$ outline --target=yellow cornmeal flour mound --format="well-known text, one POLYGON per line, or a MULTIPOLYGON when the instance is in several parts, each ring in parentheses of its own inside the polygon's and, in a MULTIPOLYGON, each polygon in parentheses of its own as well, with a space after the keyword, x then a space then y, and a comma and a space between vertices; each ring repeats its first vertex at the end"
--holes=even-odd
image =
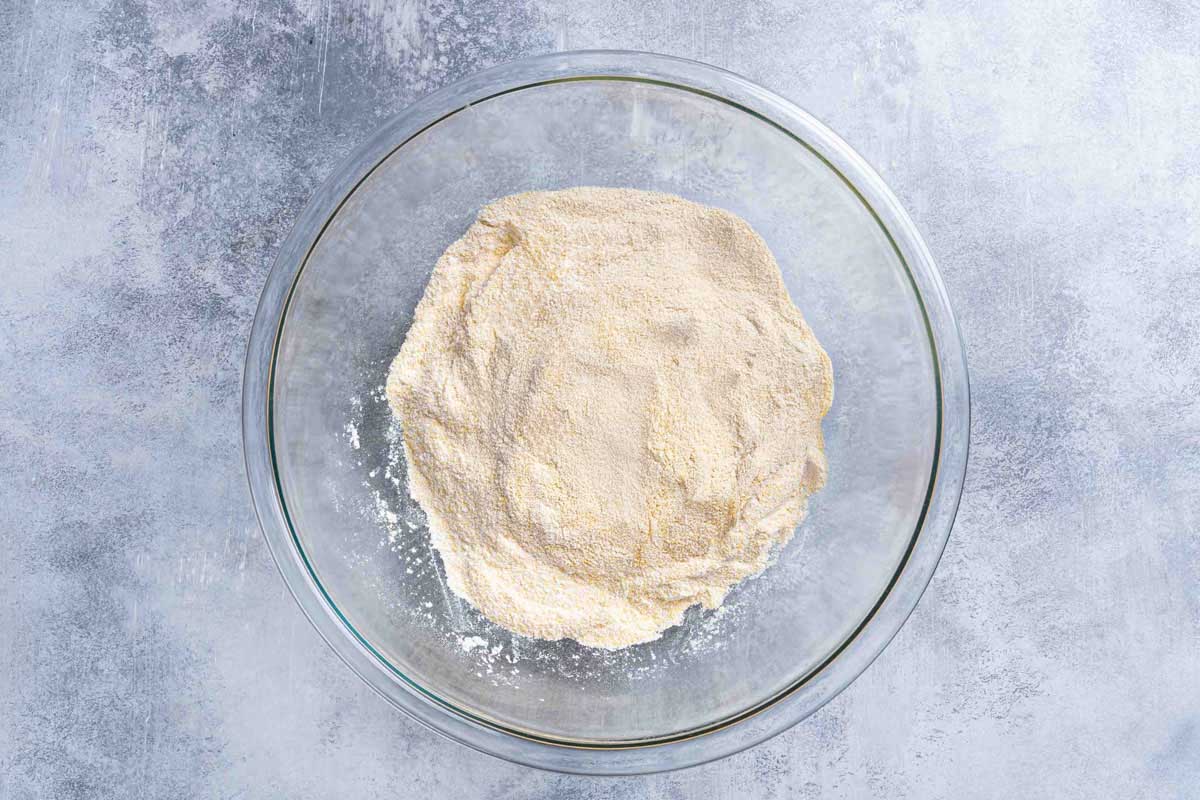
POLYGON ((773 546, 789 540, 811 493, 824 486, 826 470, 820 423, 833 401, 831 363, 788 295, 775 260, 760 236, 734 214, 664 194, 626 189, 580 188, 509 196, 485 207, 469 230, 439 260, 387 382, 389 403, 402 422, 411 493, 425 511, 452 590, 506 629, 542 639, 572 638, 589 647, 618 648, 655 639, 693 604, 717 608, 733 585, 766 567, 773 546))

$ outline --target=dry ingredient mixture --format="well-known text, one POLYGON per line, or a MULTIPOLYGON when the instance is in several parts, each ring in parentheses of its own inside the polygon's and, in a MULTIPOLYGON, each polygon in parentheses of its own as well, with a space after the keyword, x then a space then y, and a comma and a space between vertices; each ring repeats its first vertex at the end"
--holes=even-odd
POLYGON ((387 398, 402 424, 411 493, 428 515, 432 540, 444 562, 448 585, 494 622, 519 634, 551 640, 568 637, 588 646, 614 649, 655 639, 695 604, 718 608, 731 586, 765 568, 775 546, 789 540, 811 493, 824 486, 826 469, 820 423, 833 401, 831 363, 786 292, 778 266, 762 239, 739 216, 664 194, 625 189, 578 188, 508 196, 483 208, 474 224, 439 260, 387 382, 387 398))

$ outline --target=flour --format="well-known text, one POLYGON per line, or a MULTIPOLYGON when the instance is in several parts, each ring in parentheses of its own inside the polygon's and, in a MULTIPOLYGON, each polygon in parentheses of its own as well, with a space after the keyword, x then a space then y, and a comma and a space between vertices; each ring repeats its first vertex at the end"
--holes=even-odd
POLYGON ((694 605, 717 608, 733 584, 764 569, 775 546, 789 540, 810 495, 824 484, 825 468, 820 423, 832 400, 831 364, 786 293, 778 267, 765 244, 740 217, 667 195, 629 190, 588 188, 510 196, 483 208, 474 226, 440 258, 387 382, 387 398, 403 424, 409 491, 424 510, 451 589, 494 622, 519 634, 546 639, 572 638, 584 645, 614 649, 655 639, 694 605))

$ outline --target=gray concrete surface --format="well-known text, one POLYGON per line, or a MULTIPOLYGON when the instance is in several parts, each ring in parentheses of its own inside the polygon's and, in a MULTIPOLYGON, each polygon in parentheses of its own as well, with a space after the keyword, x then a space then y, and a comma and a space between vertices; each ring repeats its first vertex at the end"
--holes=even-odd
POLYGON ((784 0, 551 0, 98 2, 9 0, 0 7, 0 696, 0 798, 152 797, 757 798, 1196 798, 1200 792, 1200 11, 1192 2, 788 2, 784 0), (762 747, 702 768, 649 778, 595 780, 542 773, 481 756, 423 730, 378 699, 324 647, 285 591, 257 530, 243 480, 238 431, 240 363, 258 291, 278 243, 307 196, 351 147, 412 99, 481 67, 526 54, 595 46, 640 48, 693 57, 738 71, 792 98, 832 126, 880 170, 917 221, 941 267, 969 344, 975 403, 974 447, 960 519, 937 577, 907 628, 862 678, 817 715, 762 747))

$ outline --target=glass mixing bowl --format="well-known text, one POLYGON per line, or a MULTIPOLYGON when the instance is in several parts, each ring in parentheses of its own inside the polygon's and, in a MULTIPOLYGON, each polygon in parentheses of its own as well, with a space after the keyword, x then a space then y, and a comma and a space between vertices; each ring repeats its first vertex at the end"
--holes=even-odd
POLYGON ((271 271, 254 322, 244 379, 244 447, 253 498, 268 544, 291 591, 317 629, 345 662, 394 705, 452 739, 515 762, 564 771, 601 774, 648 772, 696 764, 746 748, 798 722, 842 690, 877 656, 912 611, 944 548, 960 496, 969 436, 969 394, 963 349, 941 280, 913 225, 877 175, 834 133, 790 103, 733 74, 700 64, 641 52, 576 52, 538 57, 493 68, 427 97, 388 122, 338 169, 305 208, 271 271), (385 377, 439 253, 465 231, 482 205, 510 193, 584 185, 628 187, 668 192, 740 214, 763 236, 779 261, 786 285, 834 363, 836 401, 824 424, 830 477, 795 536, 763 574, 736 587, 718 611, 694 610, 656 641, 614 652, 524 638, 500 629, 447 590, 421 511, 406 493, 403 455, 383 391, 385 377))

